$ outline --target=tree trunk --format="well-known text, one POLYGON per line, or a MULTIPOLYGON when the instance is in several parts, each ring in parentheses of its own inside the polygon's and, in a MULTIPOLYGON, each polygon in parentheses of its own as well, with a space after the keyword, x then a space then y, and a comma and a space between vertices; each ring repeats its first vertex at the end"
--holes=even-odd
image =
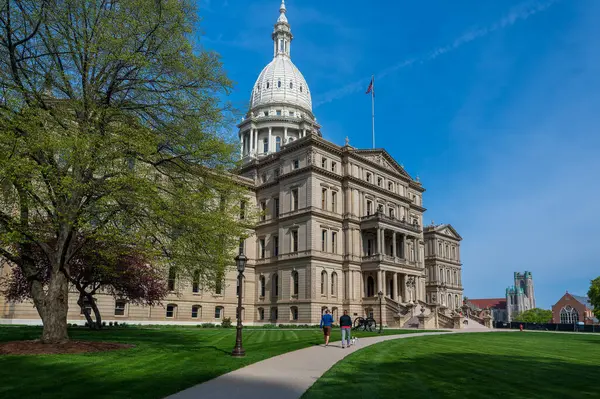
POLYGON ((62 343, 69 340, 67 328, 68 298, 68 283, 67 279, 62 272, 58 271, 53 273, 45 293, 41 282, 37 281, 33 281, 31 292, 36 308, 43 322, 43 331, 41 341, 48 344, 62 343))
POLYGON ((80 306, 81 310, 85 317, 87 322, 90 329, 94 329, 94 323, 90 315, 88 310, 84 307, 84 301, 85 295, 84 293, 80 293, 78 301, 78 305, 80 306))
POLYGON ((102 329, 102 319, 100 314, 99 309, 93 297, 94 296, 89 295, 88 299, 89 298, 91 305, 93 311, 96 319, 96 328, 98 329, 102 329))

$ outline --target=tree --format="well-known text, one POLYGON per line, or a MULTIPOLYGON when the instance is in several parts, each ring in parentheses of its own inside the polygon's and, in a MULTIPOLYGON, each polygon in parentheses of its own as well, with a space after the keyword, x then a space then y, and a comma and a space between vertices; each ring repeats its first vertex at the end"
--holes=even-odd
POLYGON ((175 267, 181 277, 197 272, 204 285, 211 287, 229 264, 239 238, 246 236, 246 227, 236 219, 245 187, 225 173, 235 167, 236 147, 221 133, 227 121, 228 106, 219 101, 222 94, 227 94, 231 85, 216 54, 200 51, 192 40, 197 17, 191 0, 0 0, 0 255, 20 270, 43 324, 42 343, 66 342, 69 282, 77 281, 77 258, 89 242, 103 243, 107 248, 128 248, 134 255, 159 268, 175 267))
POLYGON ((520 313, 515 314, 511 316, 512 321, 516 322, 533 323, 537 323, 542 324, 551 322, 552 318, 552 311, 538 308, 534 308, 520 313))
MULTIPOLYGON (((90 327, 98 329, 102 328, 102 318, 95 297, 98 293, 106 293, 118 300, 124 300, 132 304, 155 306, 168 294, 167 283, 161 270, 147 263, 142 254, 133 252, 128 248, 115 249, 106 247, 104 243, 90 242, 82 248, 74 258, 70 268, 70 284, 79 294, 78 304, 90 327), (94 322, 89 311, 88 306, 94 314, 94 322)), ((5 288, 4 293, 9 301, 18 302, 32 299, 31 294, 27 281, 20 268, 13 266, 10 278, 3 282, 5 288)), ((44 284, 48 283, 50 265, 44 261, 43 254, 39 253, 36 256, 37 263, 41 269, 40 273, 44 276, 44 284)))
POLYGON ((600 319, 600 277, 598 277, 591 281, 590 288, 588 292, 588 297, 593 307, 593 311, 596 318, 600 319))

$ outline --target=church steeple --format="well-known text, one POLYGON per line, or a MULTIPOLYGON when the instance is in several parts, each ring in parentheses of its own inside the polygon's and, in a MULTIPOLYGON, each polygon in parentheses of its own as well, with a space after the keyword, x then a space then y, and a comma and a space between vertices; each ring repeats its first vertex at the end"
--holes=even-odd
POLYGON ((291 32, 291 28, 286 16, 286 9, 285 0, 282 0, 280 8, 280 15, 275 25, 272 37, 274 41, 274 57, 280 56, 285 56, 290 57, 290 53, 291 41, 293 40, 293 36, 291 32))

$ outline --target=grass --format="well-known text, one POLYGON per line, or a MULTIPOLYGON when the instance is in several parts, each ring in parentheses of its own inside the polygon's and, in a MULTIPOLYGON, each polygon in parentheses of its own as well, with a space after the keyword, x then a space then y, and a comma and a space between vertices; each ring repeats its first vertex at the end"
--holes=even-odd
MULTIPOLYGON (((164 328, 126 328, 94 332, 82 329, 70 329, 70 337, 75 340, 96 340, 134 344, 135 348, 126 350, 91 354, 26 356, 0 356, 0 399, 34 398, 38 399, 83 397, 87 399, 104 398, 152 399, 161 398, 252 363, 287 352, 323 343, 321 330, 315 329, 291 330, 245 330, 244 335, 244 347, 248 356, 242 359, 233 359, 230 354, 235 342, 236 329, 164 328)), ((41 328, 28 327, 0 326, 0 342, 37 339, 41 334, 41 328)), ((405 330, 384 330, 384 334, 411 333, 405 330)), ((340 340, 340 332, 334 329, 331 340, 340 340)), ((357 333, 358 337, 373 336, 377 333, 357 333)))
POLYGON ((314 399, 347 396, 354 398, 583 398, 600 397, 597 381, 600 374, 600 336, 587 335, 540 333, 476 333, 412 338, 389 341, 371 346, 352 354, 326 372, 301 398, 314 399))

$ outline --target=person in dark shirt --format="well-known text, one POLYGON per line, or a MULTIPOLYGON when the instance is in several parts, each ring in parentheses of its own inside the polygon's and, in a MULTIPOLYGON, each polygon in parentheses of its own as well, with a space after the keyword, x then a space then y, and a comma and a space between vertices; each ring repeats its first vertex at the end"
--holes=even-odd
POLYGON ((351 332, 352 322, 351 318, 348 314, 348 310, 344 310, 343 314, 340 318, 340 323, 342 338, 342 348, 349 347, 351 342, 351 332), (347 344, 348 345, 344 346, 344 340, 346 340, 347 344))
POLYGON ((327 309, 323 315, 321 321, 320 326, 323 330, 325 339, 325 346, 328 346, 332 326, 334 321, 332 315, 331 315, 329 310, 327 309))

